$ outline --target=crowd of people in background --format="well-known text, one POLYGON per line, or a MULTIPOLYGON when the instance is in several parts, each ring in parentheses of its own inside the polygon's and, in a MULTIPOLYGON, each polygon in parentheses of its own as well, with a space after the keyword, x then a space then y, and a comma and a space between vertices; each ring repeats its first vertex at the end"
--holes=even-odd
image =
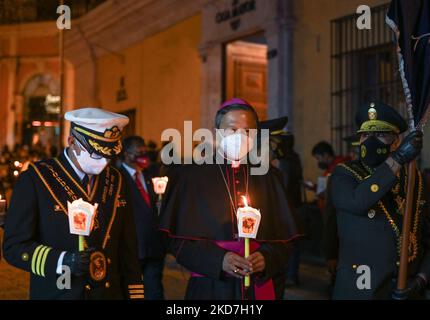
POLYGON ((8 145, 3 146, 0 153, 0 190, 1 194, 6 195, 7 192, 12 190, 14 184, 20 173, 26 170, 30 162, 35 162, 39 160, 57 156, 58 150, 55 146, 48 148, 39 143, 31 146, 27 145, 15 144, 11 150, 8 145))
MULTIPOLYGON (((38 160, 53 158, 59 156, 59 150, 63 150, 63 148, 58 149, 56 146, 45 146, 40 143, 33 145, 20 144, 16 143, 12 149, 7 145, 3 146, 0 151, 0 194, 3 196, 7 195, 9 191, 12 191, 14 183, 19 176, 21 172, 27 170, 29 163, 40 161, 38 160)), ((157 145, 154 141, 147 141, 146 146, 149 163, 151 170, 158 170, 159 166, 159 149, 157 145)), ((119 167, 120 164, 120 157, 114 160, 119 167)))

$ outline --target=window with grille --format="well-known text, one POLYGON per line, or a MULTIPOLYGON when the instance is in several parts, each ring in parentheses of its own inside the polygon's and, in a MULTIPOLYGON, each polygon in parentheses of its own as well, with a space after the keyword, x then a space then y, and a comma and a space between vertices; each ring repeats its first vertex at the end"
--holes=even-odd
POLYGON ((382 101, 396 108, 404 114, 405 107, 403 91, 398 70, 398 64, 393 31, 384 23, 389 4, 372 8, 372 30, 359 30, 356 25, 358 15, 347 16, 331 21, 331 141, 338 153, 343 154, 348 150, 348 144, 342 140, 352 135, 357 130, 354 119, 357 108, 373 100, 382 101))

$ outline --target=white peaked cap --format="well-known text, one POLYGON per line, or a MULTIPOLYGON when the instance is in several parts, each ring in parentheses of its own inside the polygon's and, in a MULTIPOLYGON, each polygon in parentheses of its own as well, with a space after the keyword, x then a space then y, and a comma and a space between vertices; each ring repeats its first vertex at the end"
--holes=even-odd
POLYGON ((98 108, 82 108, 71 111, 65 113, 65 119, 74 123, 80 126, 102 133, 116 126, 120 131, 129 123, 129 119, 127 116, 115 113, 98 108))

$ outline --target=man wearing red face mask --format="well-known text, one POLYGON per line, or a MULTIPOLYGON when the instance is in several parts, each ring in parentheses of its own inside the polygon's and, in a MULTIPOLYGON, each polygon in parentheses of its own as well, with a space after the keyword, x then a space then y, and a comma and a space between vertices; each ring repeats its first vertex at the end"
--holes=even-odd
POLYGON ((121 169, 128 191, 128 199, 133 209, 138 242, 138 251, 145 288, 145 298, 149 300, 160 300, 164 298, 162 282, 162 273, 164 265, 165 250, 162 241, 161 234, 158 230, 158 217, 156 203, 156 197, 152 186, 151 179, 153 176, 150 171, 151 163, 146 150, 144 139, 138 136, 131 136, 123 140, 123 149, 121 169))

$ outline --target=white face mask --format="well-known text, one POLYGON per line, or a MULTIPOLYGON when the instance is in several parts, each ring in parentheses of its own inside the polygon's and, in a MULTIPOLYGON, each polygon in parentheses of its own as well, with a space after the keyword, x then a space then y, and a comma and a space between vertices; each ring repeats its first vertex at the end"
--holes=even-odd
POLYGON ((79 156, 76 151, 77 150, 73 150, 74 153, 80 166, 83 171, 84 172, 89 175, 98 175, 104 170, 108 163, 108 161, 106 158, 96 159, 91 158, 89 153, 81 148, 79 156))
POLYGON ((226 136, 222 138, 220 145, 220 150, 225 158, 231 161, 239 161, 246 157, 248 153, 253 147, 253 139, 245 134, 243 133, 235 133, 226 136))

